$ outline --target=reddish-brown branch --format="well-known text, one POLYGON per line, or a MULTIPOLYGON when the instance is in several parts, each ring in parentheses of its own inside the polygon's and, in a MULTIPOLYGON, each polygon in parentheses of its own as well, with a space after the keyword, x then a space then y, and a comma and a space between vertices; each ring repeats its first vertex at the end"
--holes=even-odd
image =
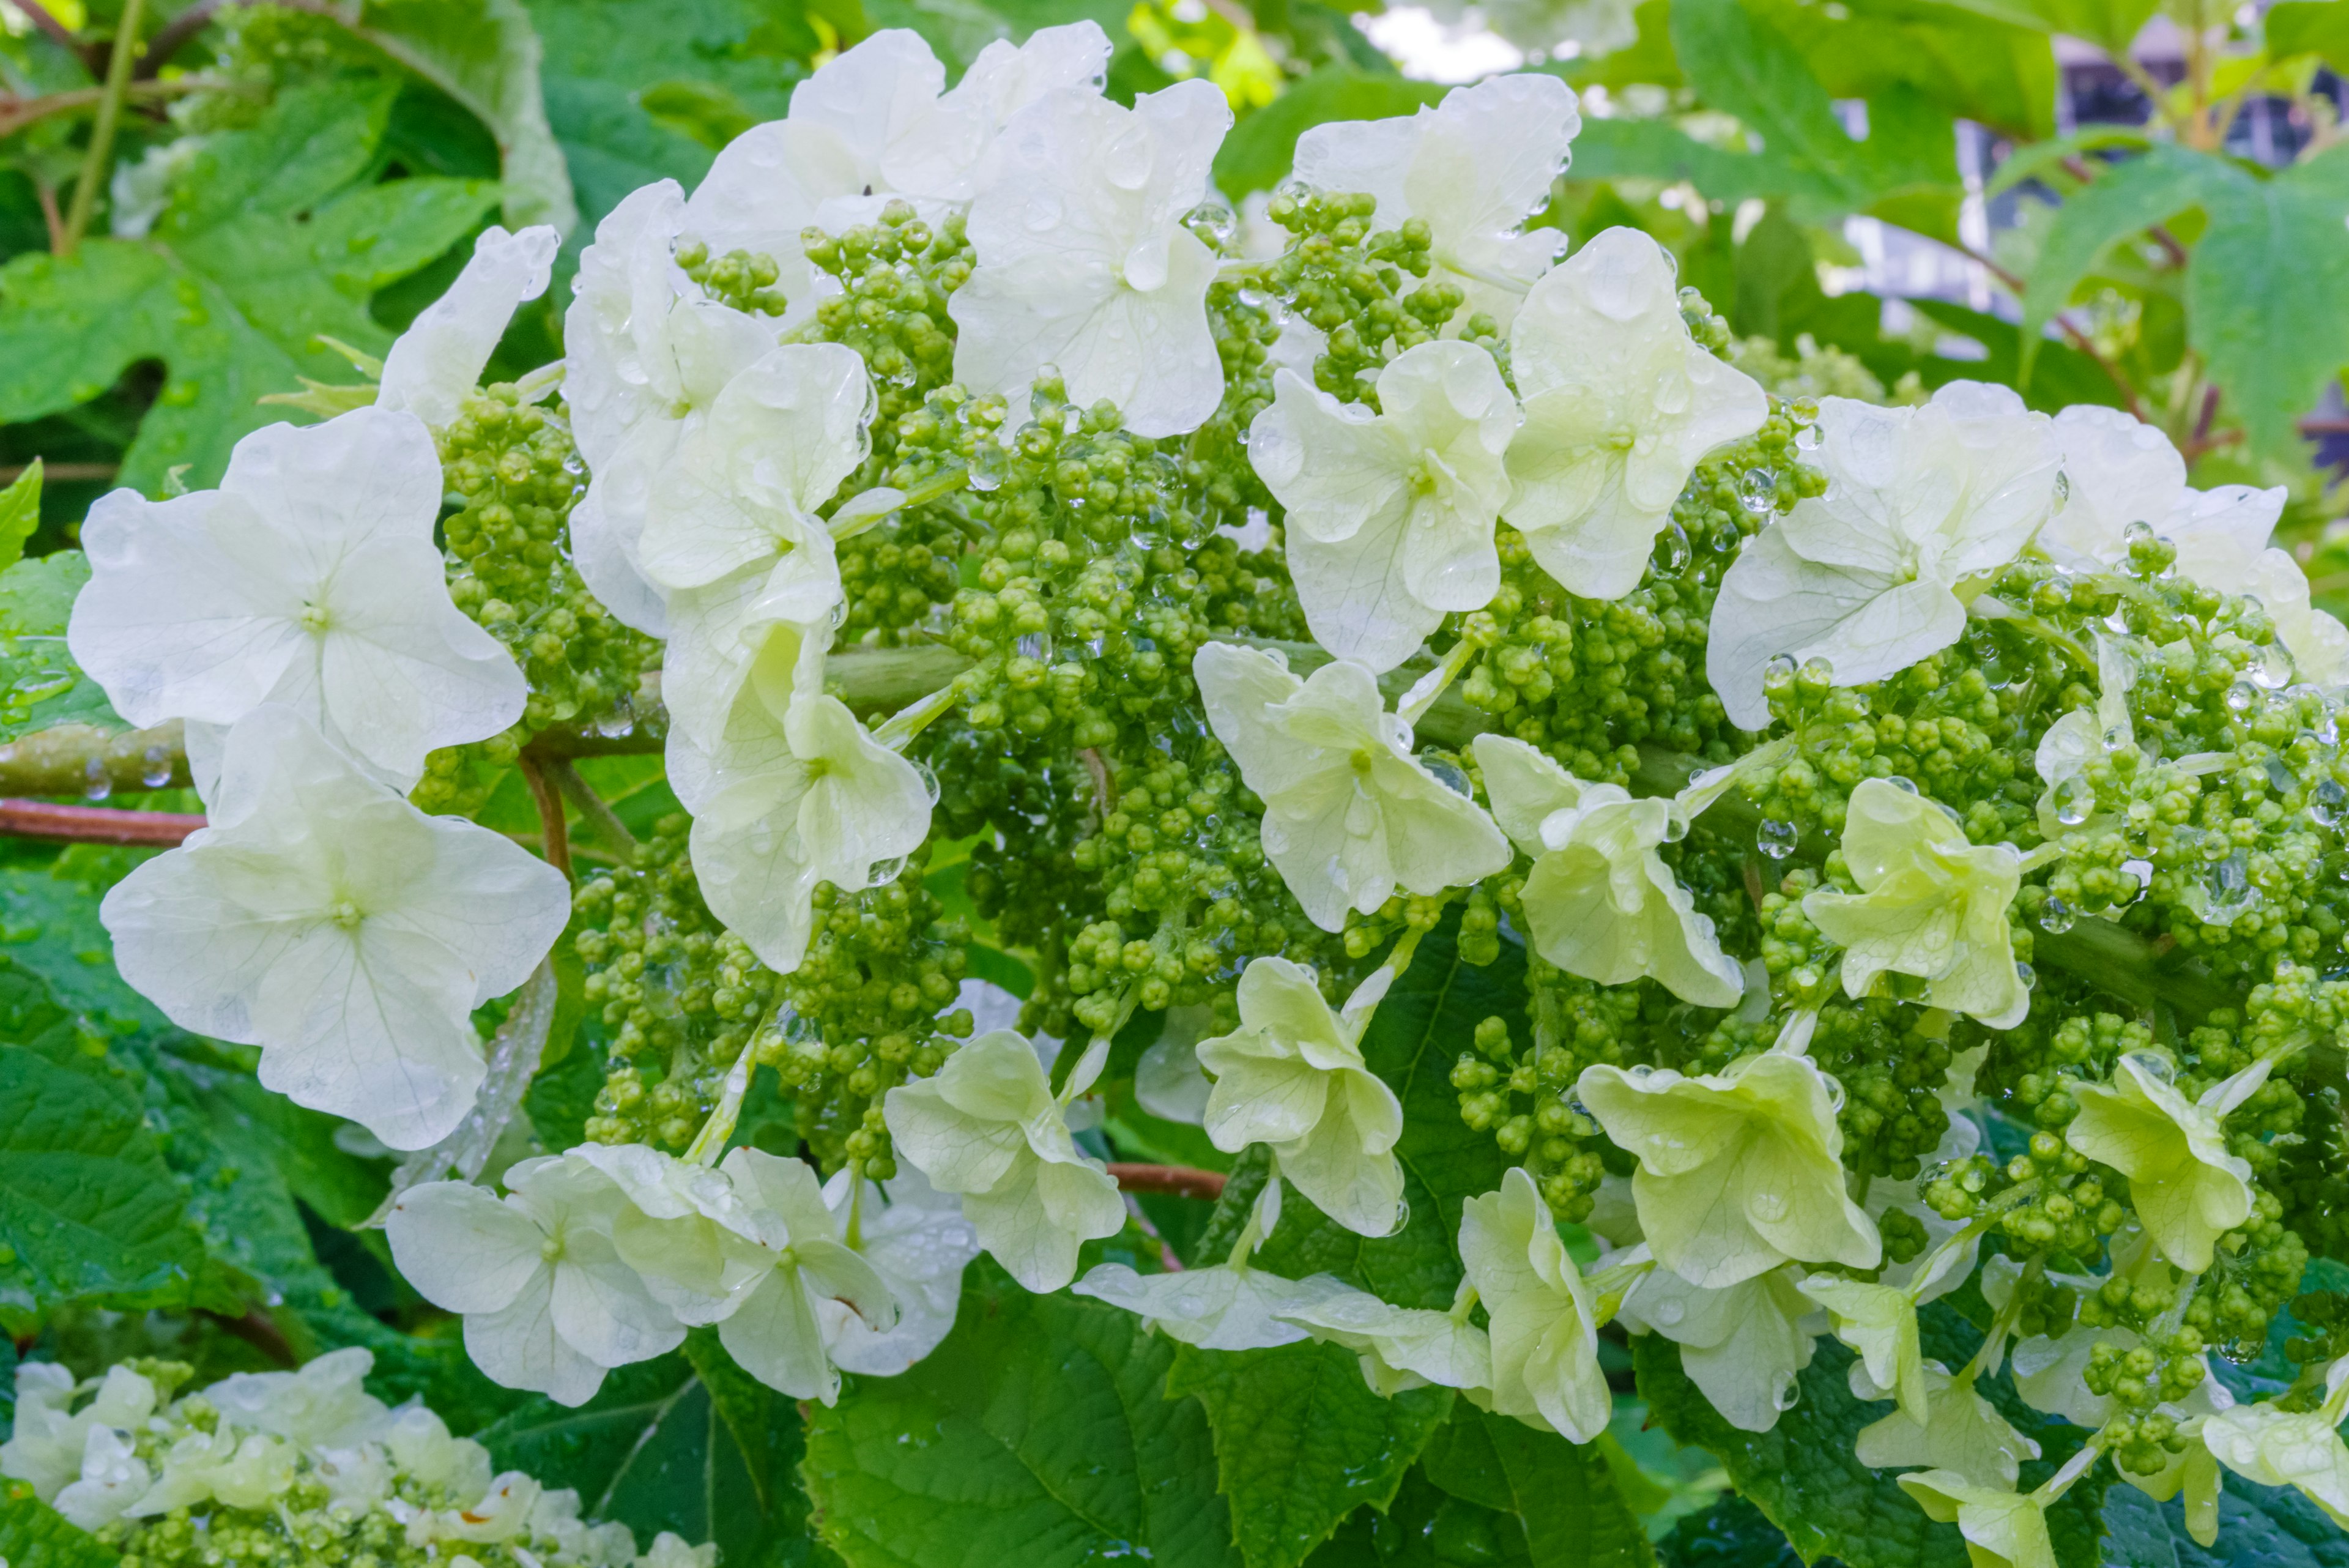
POLYGON ((573 874, 564 807, 559 789, 535 760, 525 753, 517 760, 517 766, 529 789, 543 826, 543 847, 545 858, 567 877, 573 874))
POLYGON ((200 1312, 223 1332, 253 1346, 279 1366, 289 1368, 299 1366, 301 1359, 279 1324, 258 1306, 250 1309, 240 1317, 207 1311, 200 1312))
POLYGON ((205 825, 204 815, 58 805, 23 799, 0 799, 0 835, 53 842, 75 842, 147 846, 175 846, 205 825))
POLYGON ((1226 1179, 1223 1174, 1194 1168, 1152 1164, 1112 1162, 1106 1167, 1122 1189, 1130 1192, 1154 1192, 1214 1201, 1221 1197, 1226 1179))

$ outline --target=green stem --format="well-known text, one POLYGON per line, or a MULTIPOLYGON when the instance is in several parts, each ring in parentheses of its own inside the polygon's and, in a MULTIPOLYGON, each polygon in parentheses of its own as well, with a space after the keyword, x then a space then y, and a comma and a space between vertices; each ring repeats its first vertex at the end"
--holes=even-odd
POLYGON ((730 1071, 719 1101, 681 1158, 687 1163, 709 1166, 716 1163, 736 1127, 743 1100, 755 1070, 755 1053, 759 1043, 755 1035, 730 1071))
POLYGON ((1476 645, 1464 637, 1455 643, 1433 670, 1417 680, 1398 701, 1397 715, 1415 730, 1421 718, 1435 703, 1479 649, 1476 645))
POLYGON ((929 724, 950 711, 959 697, 959 687, 950 681, 947 686, 934 691, 902 709, 873 732, 873 738, 881 744, 900 753, 929 724))
POLYGON ((139 36, 145 0, 127 0, 112 44, 103 97, 99 100, 90 139, 70 205, 58 254, 68 257, 75 254, 94 214, 98 188, 107 179, 113 145, 139 48, 139 36))

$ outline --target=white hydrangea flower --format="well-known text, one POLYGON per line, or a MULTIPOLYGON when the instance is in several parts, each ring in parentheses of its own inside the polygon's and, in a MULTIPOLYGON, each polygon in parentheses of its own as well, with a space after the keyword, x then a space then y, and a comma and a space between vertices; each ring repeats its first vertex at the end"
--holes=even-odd
POLYGON ((1198 1061, 1215 1079, 1205 1114, 1204 1130, 1219 1149, 1235 1154, 1257 1142, 1270 1146, 1280 1175, 1332 1220, 1361 1235, 1385 1236, 1398 1228, 1403 1172, 1392 1151, 1404 1126, 1402 1106, 1392 1088, 1365 1065, 1359 1041, 1392 977, 1374 977, 1340 1015, 1323 999, 1312 971, 1283 959, 1260 956, 1248 963, 1237 986, 1240 1029, 1198 1044, 1198 1061))
POLYGON ((1573 91, 1556 77, 1530 73, 1498 77, 1449 92, 1439 105, 1407 118, 1325 123, 1307 130, 1299 140, 1293 166, 1299 181, 1321 192, 1370 193, 1377 199, 1375 226, 1390 230, 1414 217, 1427 223, 1433 236, 1431 279, 1454 283, 1467 296, 1460 318, 1482 311, 1506 328, 1527 287, 1547 269, 1565 239, 1557 230, 1518 231, 1524 222, 1548 203, 1552 182, 1565 169, 1580 120, 1573 91))
POLYGON ((982 1249, 977 1233, 956 1198, 935 1189, 918 1170, 908 1168, 882 1185, 867 1180, 852 1186, 852 1172, 844 1168, 824 1183, 823 1195, 843 1242, 869 1263, 897 1303, 895 1326, 877 1331, 843 1302, 827 1298, 814 1302, 830 1359, 845 1372, 894 1376, 926 1357, 951 1331, 958 1312, 965 1269, 982 1249))
POLYGON ((504 1200, 470 1183, 445 1181, 416 1186, 399 1198, 388 1220, 387 1233, 399 1272, 428 1301, 463 1316, 466 1351, 485 1375, 505 1386, 534 1390, 574 1407, 593 1397, 608 1369, 663 1354, 681 1344, 687 1331, 616 1253, 611 1232, 627 1200, 610 1179, 581 1158, 561 1155, 524 1160, 507 1172, 504 1200))
POLYGON ((160 1457, 161 1473, 124 1511, 132 1517, 147 1517, 217 1501, 233 1508, 264 1509, 292 1488, 296 1477, 297 1449, 282 1438, 259 1432, 243 1434, 223 1427, 212 1432, 190 1432, 171 1444, 160 1457))
POLYGON ((1463 1390, 1488 1401, 1494 1376, 1490 1338, 1460 1314, 1396 1307, 1372 1294, 1350 1289, 1317 1303, 1281 1311, 1278 1317, 1307 1331, 1316 1339, 1356 1351, 1368 1385, 1384 1397, 1429 1384, 1463 1390))
POLYGON ((59 1515, 85 1531, 98 1531, 123 1517, 152 1486, 152 1472, 137 1456, 130 1434, 118 1428, 98 1426, 88 1430, 76 1480, 59 1490, 50 1502, 59 1515))
POLYGON ((1943 805, 1885 779, 1862 780, 1850 795, 1840 847, 1859 892, 1822 888, 1805 896, 1803 912, 1828 940, 1843 947, 1843 984, 1847 996, 1864 997, 1886 971, 1923 978, 1929 1004, 1967 1013, 1993 1028, 2009 1029, 2027 1016, 2031 995, 2016 967, 2008 913, 2020 884, 2023 859, 2010 845, 1974 846, 1943 805))
POLYGON ((1815 1334, 1808 1321, 1816 1315, 1814 1305, 1797 1288, 1799 1272, 1790 1267, 1773 1270, 1715 1290, 1695 1285, 1660 1265, 1644 1273, 1626 1291, 1617 1315, 1632 1329, 1658 1334, 1680 1346, 1682 1369, 1725 1420, 1743 1430, 1766 1433, 1796 1400, 1798 1376, 1813 1359, 1815 1334))
POLYGON ((830 578, 832 597, 839 592, 829 531, 813 514, 866 459, 875 395, 863 360, 854 350, 838 344, 793 344, 776 348, 733 375, 711 400, 703 418, 682 424, 673 453, 647 505, 637 550, 646 576, 663 590, 703 588, 741 573, 830 578))
POLYGON ((688 812, 700 812, 716 785, 718 774, 772 765, 791 754, 781 724, 798 694, 821 692, 833 637, 828 617, 814 600, 803 595, 771 602, 755 574, 746 574, 712 588, 678 594, 678 619, 685 629, 664 649, 663 696, 669 721, 665 759, 667 780, 688 812))
POLYGON ((1201 648, 1193 663, 1207 722, 1266 808, 1261 832, 1265 851, 1309 918, 1324 930, 1340 930, 1349 909, 1369 914, 1400 888, 1423 896, 1475 881, 1506 867, 1513 856, 1506 839, 1480 807, 1437 779, 1413 757, 1411 726, 1386 710, 1371 671, 1350 661, 1332 662, 1300 681, 1278 655, 1213 641, 1201 648))
POLYGON ((620 1262, 635 1272, 654 1299, 689 1327, 714 1324, 736 1311, 772 1270, 772 1262, 749 1207, 724 1172, 645 1146, 585 1144, 567 1157, 605 1175, 625 1199, 611 1221, 612 1241, 620 1262))
MULTIPOLYGON (((404 790, 419 778, 429 751, 494 736, 522 717, 527 684, 507 649, 454 607, 433 533, 442 493, 441 468, 430 434, 412 414, 362 408, 315 427, 269 426, 237 442, 220 488, 152 503, 130 490, 115 491, 94 505, 82 536, 93 573, 73 607, 67 639, 74 657, 130 724, 149 727, 176 717, 202 725, 228 726, 265 702, 296 709, 374 774, 404 790)), ((210 800, 213 781, 199 772, 198 787, 210 800)))
POLYGON ((1711 627, 1706 673, 1733 722, 1751 731, 1767 726, 1764 669, 1777 656, 1827 661, 1838 685, 1878 680, 1958 640, 1967 617, 1959 585, 2007 565, 2030 543, 2057 499, 2061 457, 2047 417, 2028 412, 2012 389, 1957 381, 1942 388, 1923 407, 1887 409, 1838 398, 1822 399, 1817 447, 1809 456, 1827 475, 1828 487, 1752 539, 1723 579, 1711 627))
POLYGON ((1096 1298, 1142 1317, 1152 1329, 1203 1349, 1237 1351, 1299 1343, 1308 1337, 1307 1330, 1288 1320, 1294 1314, 1350 1293, 1350 1288, 1326 1273, 1295 1281, 1236 1261, 1218 1265, 1145 1275, 1116 1262, 1098 1265, 1071 1288, 1074 1293, 1096 1298))
POLYGON ((476 239, 473 254, 449 290, 419 314, 386 354, 376 407, 410 413, 436 431, 453 421, 464 399, 472 392, 518 306, 544 293, 562 237, 553 226, 536 225, 513 234, 493 224, 476 239))
POLYGON ((205 1389, 205 1398, 219 1413, 222 1421, 242 1430, 274 1434, 313 1449, 349 1448, 376 1435, 389 1413, 384 1404, 366 1392, 364 1379, 373 1368, 374 1355, 364 1347, 350 1347, 317 1356, 295 1371, 261 1374, 237 1373, 205 1389))
POLYGON ((1522 893, 1532 944, 1545 960, 1571 973, 1611 986, 1651 976, 1686 1001, 1707 1007, 1735 1007, 1744 992, 1743 967, 1721 950, 1711 919, 1695 911, 1693 897, 1661 860, 1658 847, 1684 835, 1688 818, 1677 801, 1662 798, 1634 799, 1619 785, 1586 785, 1526 742, 1487 732, 1475 737, 1475 752, 1496 822, 1535 862, 1522 893))
POLYGON ((674 182, 663 181, 632 192, 603 220, 582 258, 565 322, 565 398, 577 450, 590 471, 590 486, 569 519, 574 564, 592 593, 624 623, 657 636, 667 633, 664 596, 644 573, 637 550, 647 508, 683 436, 709 410, 729 381, 776 347, 780 325, 698 296, 672 254, 686 216, 683 193, 674 182))
POLYGON ((1612 1407, 1611 1396, 1598 1363, 1594 1303, 1590 1289, 1558 1235, 1552 1215, 1523 1167, 1512 1167, 1497 1191, 1464 1202, 1458 1245, 1465 1272, 1490 1319, 1492 1409, 1582 1443, 1592 1441, 1606 1428, 1612 1407))
POLYGON ((636 1561, 635 1568, 716 1568, 718 1547, 714 1542, 694 1546, 674 1532, 664 1531, 657 1534, 650 1550, 636 1561))
POLYGON ((1658 535, 1698 462, 1720 445, 1753 434, 1768 416, 1768 398, 1758 384, 1695 343, 1680 312, 1675 263, 1652 238, 1634 228, 1606 229, 1532 286, 1511 330, 1511 362, 1526 421, 1506 453, 1516 492, 1504 511, 1543 570, 1577 596, 1612 600, 1638 587, 1658 535))
POLYGON ((2064 1133, 2072 1148, 2126 1175, 2137 1218, 2162 1255, 2186 1273, 2199 1274, 2210 1269, 2220 1238, 2247 1222, 2253 1211, 2252 1168, 2229 1149, 2223 1121, 2265 1084, 2274 1061, 2266 1055, 2190 1100, 2171 1084, 2171 1063, 2150 1053, 2131 1053, 2118 1060, 2109 1085, 2080 1084, 2074 1089, 2081 1109, 2064 1133))
POLYGON ((1692 1283, 1717 1290, 1791 1262, 1839 1262, 1857 1270, 1875 1269, 1882 1258, 1881 1239, 1872 1220, 1847 1196, 1835 1082, 1806 1057, 1776 1049, 1734 1061, 1721 1074, 1685 1076, 1674 1070, 1593 1064, 1579 1075, 1575 1092, 1609 1137, 1640 1159, 1631 1183, 1641 1228, 1657 1261, 1692 1283))
POLYGON ((302 1105, 360 1122, 392 1148, 425 1148, 449 1134, 471 1107, 486 1069, 471 1011, 522 985, 569 920, 570 886, 562 874, 502 836, 460 818, 426 815, 339 753, 300 713, 273 705, 255 710, 232 730, 209 823, 179 848, 142 864, 108 893, 99 909, 122 976, 182 1027, 220 1039, 263 1046, 260 1082, 302 1105))
MULTIPOLYGON (((1976 1389, 1972 1379, 1957 1380, 1939 1362, 1922 1362, 1918 1394, 1922 1409, 1913 1414, 1905 1405, 1859 1431, 1854 1449, 1860 1463, 1878 1468, 1918 1467, 1959 1474, 1980 1487, 2013 1489, 2017 1483, 2021 1461, 2040 1457, 2040 1445, 2014 1429, 1976 1389)), ((1854 1363, 1855 1393, 1862 1398, 1882 1396, 1857 1388, 1863 1364, 1854 1363)))
POLYGON ((1860 1356, 1852 1376, 1876 1391, 1869 1397, 1891 1397, 1898 1402, 1900 1413, 1921 1426, 1927 1419, 1927 1388, 1915 1301, 1909 1292, 1899 1287, 1819 1272, 1805 1278, 1797 1287, 1805 1296, 1827 1310, 1836 1336, 1860 1356))
POLYGON ((133 1429, 147 1421, 159 1406, 158 1392, 150 1381, 127 1366, 116 1366, 99 1381, 90 1400, 77 1412, 72 1406, 81 1386, 66 1367, 50 1362, 23 1362, 15 1370, 16 1404, 12 1437, 0 1446, 0 1474, 27 1481, 44 1501, 53 1500, 60 1490, 79 1479, 91 1432, 98 1428, 133 1429))
POLYGON ((2339 1526, 2349 1530, 2349 1445, 2345 1447, 2337 1428, 2349 1414, 2349 1357, 2334 1362, 2326 1373, 2324 1399, 2314 1411, 2290 1415, 2268 1402, 2236 1406, 2208 1417, 2201 1428, 2202 1441, 2222 1465, 2258 1485, 2295 1487, 2339 1526))
MULTIPOLYGON (((2133 523, 2145 523, 2158 534, 2168 534, 2187 496, 2187 464, 2165 432, 2116 408, 2080 404, 2064 409, 2054 418, 2053 432, 2061 448, 2067 494, 2038 536, 2038 544, 2058 565, 2075 569, 2095 569, 2115 566, 2127 555, 2127 529, 2133 523)), ((2264 529, 2253 549, 2265 544, 2264 529)))
POLYGON ((891 1089, 885 1099, 885 1119, 899 1153, 940 1191, 960 1195, 982 1246, 1027 1289, 1040 1293, 1060 1290, 1073 1279, 1080 1242, 1116 1234, 1127 1216, 1115 1182, 1102 1165, 1077 1151, 1065 1117, 1066 1104, 1091 1085, 1106 1054, 1090 1050, 1056 1098, 1027 1039, 1010 1031, 993 1031, 959 1046, 937 1075, 891 1089))
POLYGON ((764 1250, 768 1268, 757 1286, 718 1324, 720 1342, 735 1361, 758 1380, 792 1397, 834 1403, 841 1386, 838 1371, 829 1355, 821 1303, 837 1303, 857 1316, 876 1336, 892 1331, 898 1316, 891 1291, 871 1262, 842 1241, 812 1168, 796 1158, 781 1158, 750 1147, 729 1152, 720 1167, 752 1220, 750 1234, 764 1250))
POLYGON ((975 391, 1018 395, 1048 364, 1060 369, 1072 401, 1082 407, 1106 398, 1120 408, 1126 428, 1144 436, 1165 437, 1195 429, 1215 410, 1225 378, 1204 305, 1218 265, 1214 254, 1180 220, 1206 198, 1211 162, 1233 120, 1229 104, 1213 84, 1195 79, 1138 97, 1130 110, 1090 90, 1064 89, 1046 94, 1012 117, 977 186, 967 229, 978 265, 948 304, 958 328, 955 377, 975 391))
POLYGON ((874 867, 890 866, 920 846, 929 830, 931 796, 921 774, 903 755, 874 740, 842 702, 829 696, 802 691, 774 726, 783 745, 772 759, 730 758, 714 772, 692 826, 688 850, 709 908, 771 968, 786 973, 797 969, 813 931, 812 893, 820 880, 851 892, 874 884, 874 867))
POLYGON ((1288 563, 1314 640, 1336 655, 1383 671, 1407 659, 1450 612, 1482 608, 1500 586, 1495 523, 1511 493, 1505 459, 1520 411, 1490 355, 1474 345, 1434 341, 1407 350, 1381 369, 1376 382, 1382 413, 1340 402, 1289 370, 1275 374, 1275 399, 1249 427, 1249 461, 1283 508, 1288 563))
POLYGON ((801 235, 811 225, 831 234, 874 221, 890 200, 905 200, 931 222, 968 200, 999 134, 1017 111, 1057 89, 1098 90, 1112 48, 1098 24, 1087 21, 1037 30, 1022 46, 998 39, 980 52, 954 89, 944 92, 945 69, 921 36, 905 29, 883 29, 844 51, 794 88, 787 118, 756 126, 728 143, 686 206, 682 229, 718 254, 739 249, 772 257, 788 306, 784 321, 795 327, 839 286, 806 263, 801 235))

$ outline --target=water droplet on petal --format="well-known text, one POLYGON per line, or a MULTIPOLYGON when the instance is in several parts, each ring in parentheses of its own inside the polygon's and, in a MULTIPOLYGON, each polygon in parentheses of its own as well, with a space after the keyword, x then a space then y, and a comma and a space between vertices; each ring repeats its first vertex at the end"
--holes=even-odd
POLYGON ((1757 846, 1762 853, 1773 859, 1784 859, 1794 853, 1799 839, 1799 830, 1795 823, 1782 819, 1764 819, 1757 828, 1757 846))

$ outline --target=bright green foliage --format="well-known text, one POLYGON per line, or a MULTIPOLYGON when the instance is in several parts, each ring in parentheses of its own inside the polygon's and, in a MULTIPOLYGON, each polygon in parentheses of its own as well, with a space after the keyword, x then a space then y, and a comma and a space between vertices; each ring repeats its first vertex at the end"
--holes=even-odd
POLYGON ((478 1433, 499 1469, 518 1469, 579 1489, 594 1517, 627 1524, 642 1544, 667 1530, 693 1542, 716 1541, 729 1561, 798 1566, 832 1561, 808 1538, 808 1503, 796 1477, 804 1436, 796 1407, 741 1374, 716 1345, 714 1333, 703 1331, 676 1353, 616 1373, 593 1401, 574 1410, 534 1397, 478 1433))
POLYGON ((47 1568, 117 1568, 119 1554, 65 1521, 46 1504, 34 1498, 30 1488, 18 1481, 0 1482, 0 1559, 47 1568))
POLYGON ((1216 1449, 1219 1491, 1230 1503, 1235 1540, 1247 1568, 1294 1568, 1359 1505, 1384 1510, 1408 1469, 1446 1417, 1454 1401, 1452 1390, 1430 1386, 1383 1398, 1366 1385, 1355 1354, 1333 1345, 1309 1342, 1273 1349, 1225 1353, 1179 1345, 1166 1388, 1171 1397, 1195 1396, 1206 1409, 1216 1449))
POLYGON ((1533 1564, 1587 1564, 1593 1568, 1642 1568, 1655 1558, 1597 1445, 1578 1446, 1504 1417, 1472 1409, 1464 1402, 1454 1406, 1451 1421, 1435 1431, 1422 1457, 1423 1469, 1433 1484, 1460 1499, 1510 1517, 1523 1534, 1526 1557, 1533 1564))
POLYGON ((1 1309, 23 1324, 36 1323, 61 1303, 98 1294, 156 1304, 185 1303, 204 1263, 203 1238, 188 1223, 184 1201, 136 1097, 104 1064, 105 1039, 57 1003, 39 978, 12 964, 0 971, 0 1012, 8 1044, 0 1044, 0 1095, 12 1108, 0 1139, 0 1262, 1 1309))
POLYGON ((1239 1568, 1206 1413, 1196 1401, 1164 1397, 1174 1347, 1122 1311, 1069 1295, 1029 1296, 983 1262, 971 1270, 957 1329, 930 1357, 897 1379, 854 1379, 833 1409, 812 1408, 802 1474, 818 1512, 819 1536, 852 1563, 885 1568, 949 1568, 985 1561, 1067 1568, 1139 1550, 1172 1568, 1239 1568))
POLYGON ((0 358, 13 368, 0 392, 0 420, 19 421, 63 411, 98 397, 134 360, 162 358, 170 374, 123 464, 122 482, 157 493, 168 470, 185 464, 191 487, 216 483, 236 439, 278 418, 254 400, 295 389, 299 376, 347 379, 347 366, 314 340, 323 334, 378 353, 391 338, 366 312, 370 295, 433 260, 466 234, 494 200, 494 189, 477 182, 429 178, 366 184, 393 104, 390 83, 287 88, 252 127, 220 133, 198 151, 146 240, 92 239, 70 260, 37 254, 18 256, 0 271, 0 358))
POLYGON ((61 551, 31 559, 19 559, 0 573, 0 739, 10 739, 61 724, 81 723, 116 731, 124 727, 98 685, 80 671, 65 646, 64 635, 73 600, 90 572, 86 559, 79 551, 61 551))

